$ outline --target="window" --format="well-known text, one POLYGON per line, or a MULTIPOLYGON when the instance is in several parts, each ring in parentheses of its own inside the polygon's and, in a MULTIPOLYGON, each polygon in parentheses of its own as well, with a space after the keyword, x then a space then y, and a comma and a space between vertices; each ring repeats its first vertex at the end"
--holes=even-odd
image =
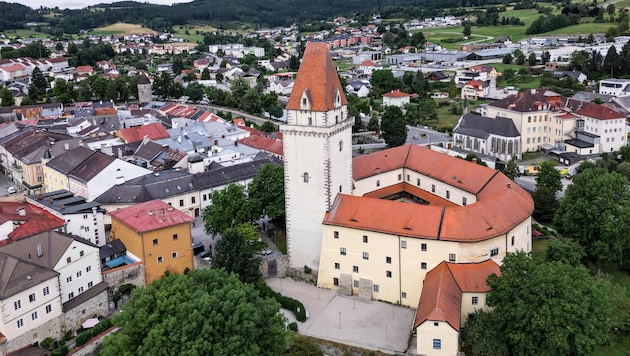
POLYGON ((82 271, 78 271, 76 274, 77 278, 80 278, 82 275, 82 271))
POLYGON ((157 262, 160 263, 164 262, 163 261, 163 256, 158 256, 157 258, 157 262))
POLYGON ((511 239, 511 245, 514 246, 515 242, 515 236, 512 236, 511 239))
POLYGON ((309 175, 308 172, 304 172, 303 177, 304 182, 307 183, 308 183, 309 179, 309 175))
POLYGON ((462 205, 465 206, 467 205, 467 199, 468 198, 464 197, 462 199, 462 205))
POLYGON ((68 298, 71 299, 74 297, 74 293, 72 292, 71 291, 68 295, 68 298))
POLYGON ((338 231, 334 231, 334 238, 337 239, 339 238, 339 232, 338 231))
POLYGON ((354 280, 353 283, 353 285, 355 288, 359 288, 359 282, 358 280, 354 280))
POLYGON ((184 206, 184 201, 185 200, 181 199, 179 201, 179 206, 182 207, 184 206))
POLYGON ((410 181, 410 176, 411 175, 407 174, 406 179, 406 181, 410 181))
POLYGON ((87 287, 90 288, 93 286, 93 282, 91 280, 89 283, 88 281, 87 287))
POLYGON ((23 319, 18 319, 17 322, 17 327, 18 329, 23 327, 24 325, 23 319))
POLYGON ((406 299, 407 297, 407 296, 406 292, 402 292, 401 295, 402 299, 406 299))
POLYGON ((333 285, 335 286, 339 286, 339 279, 335 277, 334 279, 333 277, 333 285))
POLYGON ((368 241, 368 237, 367 235, 363 235, 363 243, 367 243, 368 241))
POLYGON ((426 243, 422 243, 421 246, 421 251, 427 251, 427 245, 426 243))
POLYGON ((67 257, 66 261, 68 262, 66 263, 71 263, 71 257, 67 257))
POLYGON ((493 256, 497 256, 499 253, 499 249, 497 248, 493 248, 495 249, 492 249, 490 253, 491 257, 493 256))
POLYGON ((52 312, 52 307, 49 303, 49 305, 46 305, 45 310, 47 315, 48 314, 52 312))
POLYGON ((450 191, 448 190, 446 190, 446 198, 449 199, 450 199, 450 191))
POLYGON ((177 241, 178 239, 178 234, 173 234, 172 237, 173 241, 177 241))
POLYGON ((207 195, 205 194, 203 194, 202 199, 203 201, 207 201, 207 195))
POLYGON ((402 240, 401 243, 401 248, 406 249, 407 247, 407 242, 404 240, 402 240))
MULTIPOLYGON (((84 251, 80 251, 80 257, 83 257, 84 255, 84 251)), ((88 231, 90 230, 85 230, 88 231)))
POLYGON ((425 262, 421 262, 421 269, 425 269, 426 271, 427 267, 427 263, 425 262))
POLYGON ((86 273, 89 273, 92 269, 92 267, 91 266, 87 266, 86 269, 86 273))
POLYGON ((478 305, 478 298, 477 296, 473 296, 472 299, 472 305, 478 305))
POLYGON ((398 179, 399 181, 402 180, 402 174, 398 174, 398 179))
POLYGON ((343 149, 343 141, 339 141, 339 151, 341 152, 343 149))
POLYGON ((437 350, 441 350, 441 339, 433 339, 433 349, 437 350))
POLYGON ((66 280, 68 282, 66 283, 71 283, 72 281, 72 276, 68 276, 66 280))
POLYGON ((417 186, 420 186, 420 178, 417 178, 417 186))
POLYGON ((43 290, 43 295, 46 296, 50 294, 49 287, 44 287, 43 290))
POLYGON ((177 258, 178 257, 178 253, 176 252, 172 252, 171 255, 173 259, 177 258))
POLYGON ((154 246, 158 245, 158 239, 153 239, 152 243, 153 243, 154 246))
POLYGON ((353 266, 353 273, 358 273, 359 271, 359 267, 357 266, 353 266))
POLYGON ((334 264, 334 268, 336 269, 340 269, 340 263, 336 262, 334 264))
POLYGON ((391 278, 392 276, 392 272, 390 271, 386 271, 386 277, 391 278))
POLYGON ((434 184, 432 184, 431 189, 432 193, 435 193, 436 189, 434 184))
POLYGON ((84 290, 83 286, 82 286, 78 288, 78 294, 82 293, 84 290))
POLYGON ((379 187, 380 187, 380 180, 377 180, 376 182, 376 186, 379 187))
POLYGON ((194 196, 192 197, 191 198, 191 204, 195 204, 196 202, 196 197, 194 196))
POLYGON ((374 284, 373 287, 373 291, 376 293, 378 293, 380 288, 379 289, 379 285, 378 284, 374 284))
POLYGON ((363 252, 363 258, 364 260, 368 260, 369 258, 369 253, 367 252, 363 252))
POLYGON ((449 261, 451 262, 455 262, 456 260, 456 254, 451 254, 453 253, 449 254, 449 261))
POLYGON ((21 309, 21 300, 18 300, 14 302, 14 310, 18 310, 21 309))
POLYGON ((387 264, 391 264, 392 262, 392 258, 388 256, 386 258, 386 262, 387 264))
POLYGON ((346 255, 346 249, 345 247, 341 247, 340 250, 340 254, 342 255, 346 255))

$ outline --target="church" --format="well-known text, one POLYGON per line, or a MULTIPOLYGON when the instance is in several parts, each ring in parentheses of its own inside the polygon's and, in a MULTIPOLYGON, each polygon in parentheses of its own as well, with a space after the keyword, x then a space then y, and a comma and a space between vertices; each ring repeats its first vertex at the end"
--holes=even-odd
POLYGON ((336 289, 342 295, 357 295, 360 300, 381 300, 418 309, 414 326, 418 334, 417 353, 431 355, 455 355, 458 349, 458 335, 468 313, 485 306, 486 278, 493 273, 499 274, 499 266, 507 252, 531 251, 531 216, 534 204, 530 195, 500 172, 465 160, 448 156, 417 145, 407 145, 353 158, 351 135, 353 120, 347 113, 347 102, 326 44, 308 43, 287 108, 289 121, 280 128, 284 136, 287 243, 291 267, 300 269, 306 266, 317 271, 319 288, 336 289))

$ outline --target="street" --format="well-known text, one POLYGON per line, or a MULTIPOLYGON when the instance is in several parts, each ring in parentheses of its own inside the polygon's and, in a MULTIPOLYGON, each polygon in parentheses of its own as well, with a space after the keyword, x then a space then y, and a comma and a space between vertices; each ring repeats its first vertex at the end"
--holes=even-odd
POLYGON ((445 147, 452 139, 448 133, 442 133, 429 128, 425 126, 419 127, 407 125, 408 130, 406 143, 411 143, 425 146, 431 144, 436 144, 443 143, 445 147))
MULTIPOLYGON (((514 180, 519 186, 533 193, 536 189, 536 176, 522 176, 518 177, 514 180)), ((564 192, 569 184, 571 184, 571 180, 564 178, 562 178, 563 189, 556 194, 556 199, 560 199, 564 197, 564 192)))

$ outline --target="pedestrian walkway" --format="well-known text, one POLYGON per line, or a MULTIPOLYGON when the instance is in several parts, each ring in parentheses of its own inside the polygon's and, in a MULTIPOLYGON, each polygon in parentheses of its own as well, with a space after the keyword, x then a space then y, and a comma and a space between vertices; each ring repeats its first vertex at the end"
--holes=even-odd
MULTIPOLYGON (((304 323, 298 322, 298 332, 302 334, 366 349, 375 350, 390 354, 403 354, 407 350, 415 316, 415 310, 378 301, 362 302, 354 297, 345 297, 337 295, 336 291, 318 288, 312 285, 290 279, 270 278, 265 281, 275 291, 298 300, 304 304, 309 317, 304 323)), ((291 322, 296 320, 290 311, 282 310, 291 322)))

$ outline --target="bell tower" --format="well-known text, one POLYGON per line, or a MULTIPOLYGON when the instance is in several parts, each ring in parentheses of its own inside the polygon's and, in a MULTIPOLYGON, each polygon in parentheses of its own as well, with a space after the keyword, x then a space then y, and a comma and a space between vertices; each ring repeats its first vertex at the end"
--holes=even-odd
POLYGON ((352 174, 352 130, 353 120, 347 116, 347 102, 335 67, 326 44, 319 42, 311 42, 307 45, 287 107, 288 115, 287 124, 281 125, 279 130, 283 133, 287 243, 291 266, 295 268, 309 267, 314 270, 318 270, 322 236, 322 221, 338 193, 351 194, 353 181, 352 174))

